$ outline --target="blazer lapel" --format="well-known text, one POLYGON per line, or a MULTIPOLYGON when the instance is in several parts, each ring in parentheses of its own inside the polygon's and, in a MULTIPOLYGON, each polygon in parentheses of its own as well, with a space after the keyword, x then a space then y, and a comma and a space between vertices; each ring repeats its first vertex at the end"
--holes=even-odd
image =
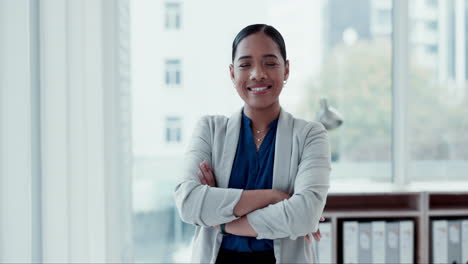
POLYGON ((221 173, 218 178, 217 181, 218 186, 222 188, 227 188, 228 186, 232 168, 237 148, 239 137, 241 122, 242 112, 242 108, 233 114, 232 114, 228 121, 226 131, 226 137, 224 142, 222 159, 221 160, 221 173))
POLYGON ((278 122, 276 138, 275 145, 275 152, 273 174, 273 189, 284 191, 289 193, 293 191, 288 189, 290 175, 289 174, 292 151, 293 120, 292 116, 281 108, 280 114, 278 122))

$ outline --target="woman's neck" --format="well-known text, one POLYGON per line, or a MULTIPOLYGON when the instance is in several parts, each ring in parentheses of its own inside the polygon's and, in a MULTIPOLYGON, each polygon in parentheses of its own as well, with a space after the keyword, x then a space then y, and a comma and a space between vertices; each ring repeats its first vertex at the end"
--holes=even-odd
POLYGON ((277 119, 280 113, 280 107, 279 103, 275 104, 270 107, 262 109, 252 108, 246 105, 244 105, 244 114, 251 119, 253 127, 258 130, 262 130, 268 128, 269 124, 273 121, 277 119))

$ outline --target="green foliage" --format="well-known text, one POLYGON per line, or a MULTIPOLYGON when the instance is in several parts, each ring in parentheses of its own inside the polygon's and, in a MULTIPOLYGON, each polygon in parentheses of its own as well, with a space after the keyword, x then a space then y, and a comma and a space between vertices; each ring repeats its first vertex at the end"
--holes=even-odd
MULTIPOLYGON (((310 81, 301 109, 312 119, 319 108, 318 104, 320 97, 327 97, 331 105, 344 115, 344 124, 336 130, 330 132, 332 147, 332 152, 342 160, 361 161, 387 161, 391 159, 392 109, 392 77, 391 44, 389 40, 375 40, 371 41, 361 41, 352 46, 336 46, 324 59, 322 70, 319 75, 310 81)), ((410 66, 407 108, 409 143, 412 159, 460 159, 468 157, 468 125, 468 108, 466 103, 461 102, 454 103, 449 94, 447 84, 440 85, 433 80, 437 78, 434 70, 416 65, 410 66), (460 149, 459 144, 465 147, 460 149)))

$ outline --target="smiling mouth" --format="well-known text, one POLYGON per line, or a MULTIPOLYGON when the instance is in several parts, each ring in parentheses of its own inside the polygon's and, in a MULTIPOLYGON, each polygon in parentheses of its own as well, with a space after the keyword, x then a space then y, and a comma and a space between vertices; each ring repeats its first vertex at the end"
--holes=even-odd
POLYGON ((261 87, 250 88, 250 87, 247 88, 249 91, 258 92, 266 90, 272 88, 272 87, 270 84, 269 86, 261 87))

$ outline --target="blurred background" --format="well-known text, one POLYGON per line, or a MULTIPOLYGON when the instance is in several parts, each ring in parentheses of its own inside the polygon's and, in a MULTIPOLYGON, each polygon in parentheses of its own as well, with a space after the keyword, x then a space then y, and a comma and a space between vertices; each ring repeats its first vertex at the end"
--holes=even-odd
POLYGON ((295 0, 291 1, 139 0, 44 0, 0 0, 1 122, 1 205, 0 262, 19 261, 88 261, 187 262, 190 258, 190 245, 194 227, 180 221, 173 199, 173 192, 182 172, 183 154, 197 120, 203 115, 229 115, 243 106, 229 78, 228 66, 231 62, 231 45, 236 33, 249 24, 264 23, 272 25, 280 31, 285 39, 291 73, 280 99, 283 108, 299 118, 315 120, 323 96, 343 115, 344 125, 329 132, 332 151, 332 192, 341 188, 364 191, 387 186, 397 189, 443 186, 449 190, 468 185, 468 45, 466 39, 468 28, 468 0, 295 0), (15 236, 15 230, 21 230, 23 236, 15 236))

